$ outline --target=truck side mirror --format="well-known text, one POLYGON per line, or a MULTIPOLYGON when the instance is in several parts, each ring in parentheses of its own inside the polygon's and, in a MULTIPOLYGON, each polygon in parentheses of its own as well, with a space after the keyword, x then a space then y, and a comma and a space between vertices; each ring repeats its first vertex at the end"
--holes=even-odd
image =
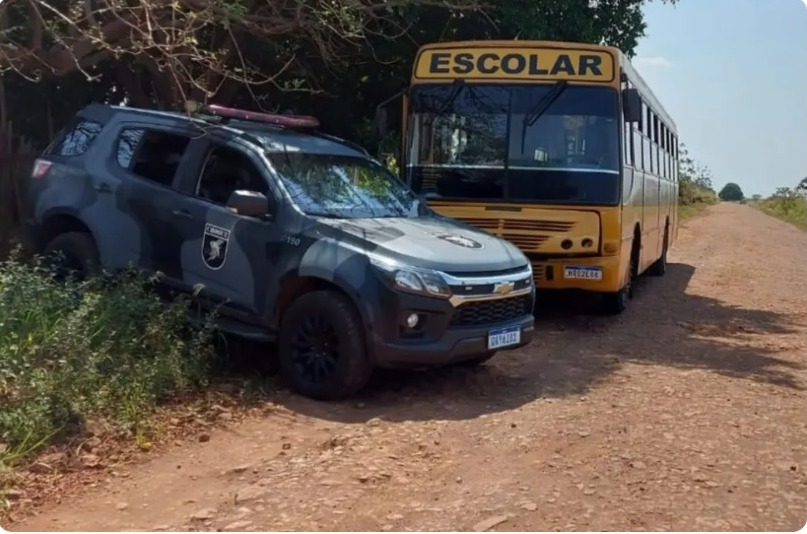
POLYGON ((253 191, 241 190, 236 190, 231 193, 227 202, 227 207, 238 214, 262 219, 270 215, 269 203, 267 197, 261 193, 253 191))

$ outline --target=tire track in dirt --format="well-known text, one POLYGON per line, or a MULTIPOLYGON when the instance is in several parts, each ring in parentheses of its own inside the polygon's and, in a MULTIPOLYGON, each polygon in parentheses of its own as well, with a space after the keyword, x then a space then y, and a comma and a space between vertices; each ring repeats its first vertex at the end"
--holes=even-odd
POLYGON ((361 400, 325 405, 282 393, 272 413, 214 433, 208 443, 191 442, 133 470, 126 479, 109 478, 20 524, 5 525, 14 530, 186 530, 461 530, 470 529, 533 530, 773 530, 801 528, 807 515, 807 418, 805 360, 807 324, 807 235, 746 206, 720 204, 682 227, 665 278, 644 280, 629 310, 619 318, 592 316, 560 310, 540 315, 537 339, 522 351, 501 354, 484 369, 389 375, 379 378, 361 400))

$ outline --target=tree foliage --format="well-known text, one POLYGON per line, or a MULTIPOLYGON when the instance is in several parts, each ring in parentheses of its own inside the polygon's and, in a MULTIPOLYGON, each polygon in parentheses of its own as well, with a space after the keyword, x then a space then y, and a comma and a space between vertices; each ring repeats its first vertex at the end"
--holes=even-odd
POLYGON ((693 159, 690 154, 684 143, 679 143, 679 200, 683 205, 711 204, 717 202, 717 195, 713 189, 712 178, 712 172, 707 166, 693 159))
MULTIPOLYGON (((373 139, 371 120, 377 105, 407 87, 415 52, 425 43, 449 40, 494 39, 553 39, 617 45, 631 56, 645 29, 641 8, 651 0, 7 0, 0 5, 0 68, 15 76, 4 75, 8 110, 29 110, 14 118, 26 133, 47 129, 47 137, 81 106, 90 101, 129 102, 135 106, 183 110, 187 99, 266 110, 291 109, 318 115, 326 129, 368 145, 373 139)), ((392 113, 390 128, 396 130, 398 117, 392 113)), ((656 0, 673 5, 676 0, 656 0)))
POLYGON ((725 201, 738 202, 744 200, 745 198, 741 188, 737 183, 729 182, 722 188, 718 195, 721 201, 725 201))
MULTIPOLYGON (((3 7, 4 42, 0 48, 0 64, 31 81, 79 72, 89 81, 101 81, 107 68, 115 68, 115 81, 121 84, 127 96, 139 106, 181 108, 187 98, 203 100, 220 93, 225 83, 249 87, 253 92, 265 85, 285 90, 295 88, 287 76, 286 85, 278 81, 286 71, 305 78, 311 76, 311 58, 325 65, 343 64, 373 38, 392 38, 406 32, 400 9, 413 5, 438 5, 445 9, 449 5, 439 0, 205 0, 85 0, 77 1, 13 0, 3 7)), ((451 3, 452 12, 476 8, 475 0, 463 0, 451 3)))

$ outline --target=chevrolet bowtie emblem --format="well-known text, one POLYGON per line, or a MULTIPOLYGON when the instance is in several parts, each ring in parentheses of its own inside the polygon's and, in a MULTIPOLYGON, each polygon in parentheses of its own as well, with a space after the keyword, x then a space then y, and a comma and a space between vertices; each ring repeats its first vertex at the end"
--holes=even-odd
POLYGON ((493 292, 502 295, 506 295, 510 293, 514 288, 514 282, 503 282, 497 283, 494 287, 493 292))

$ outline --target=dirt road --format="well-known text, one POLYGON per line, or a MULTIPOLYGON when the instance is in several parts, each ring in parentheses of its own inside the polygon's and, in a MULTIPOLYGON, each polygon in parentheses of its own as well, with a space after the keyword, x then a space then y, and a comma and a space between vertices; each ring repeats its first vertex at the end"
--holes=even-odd
POLYGON ((21 524, 6 525, 14 530, 576 530, 797 530, 807 519, 807 415, 805 361, 807 321, 807 235, 745 206, 719 205, 682 227, 666 278, 645 280, 627 313, 616 319, 554 311, 540 317, 537 341, 522 351, 500 355, 484 369, 382 377, 360 400, 341 404, 319 404, 285 394, 266 415, 212 433, 208 443, 191 440, 121 477, 110 477, 21 524))

